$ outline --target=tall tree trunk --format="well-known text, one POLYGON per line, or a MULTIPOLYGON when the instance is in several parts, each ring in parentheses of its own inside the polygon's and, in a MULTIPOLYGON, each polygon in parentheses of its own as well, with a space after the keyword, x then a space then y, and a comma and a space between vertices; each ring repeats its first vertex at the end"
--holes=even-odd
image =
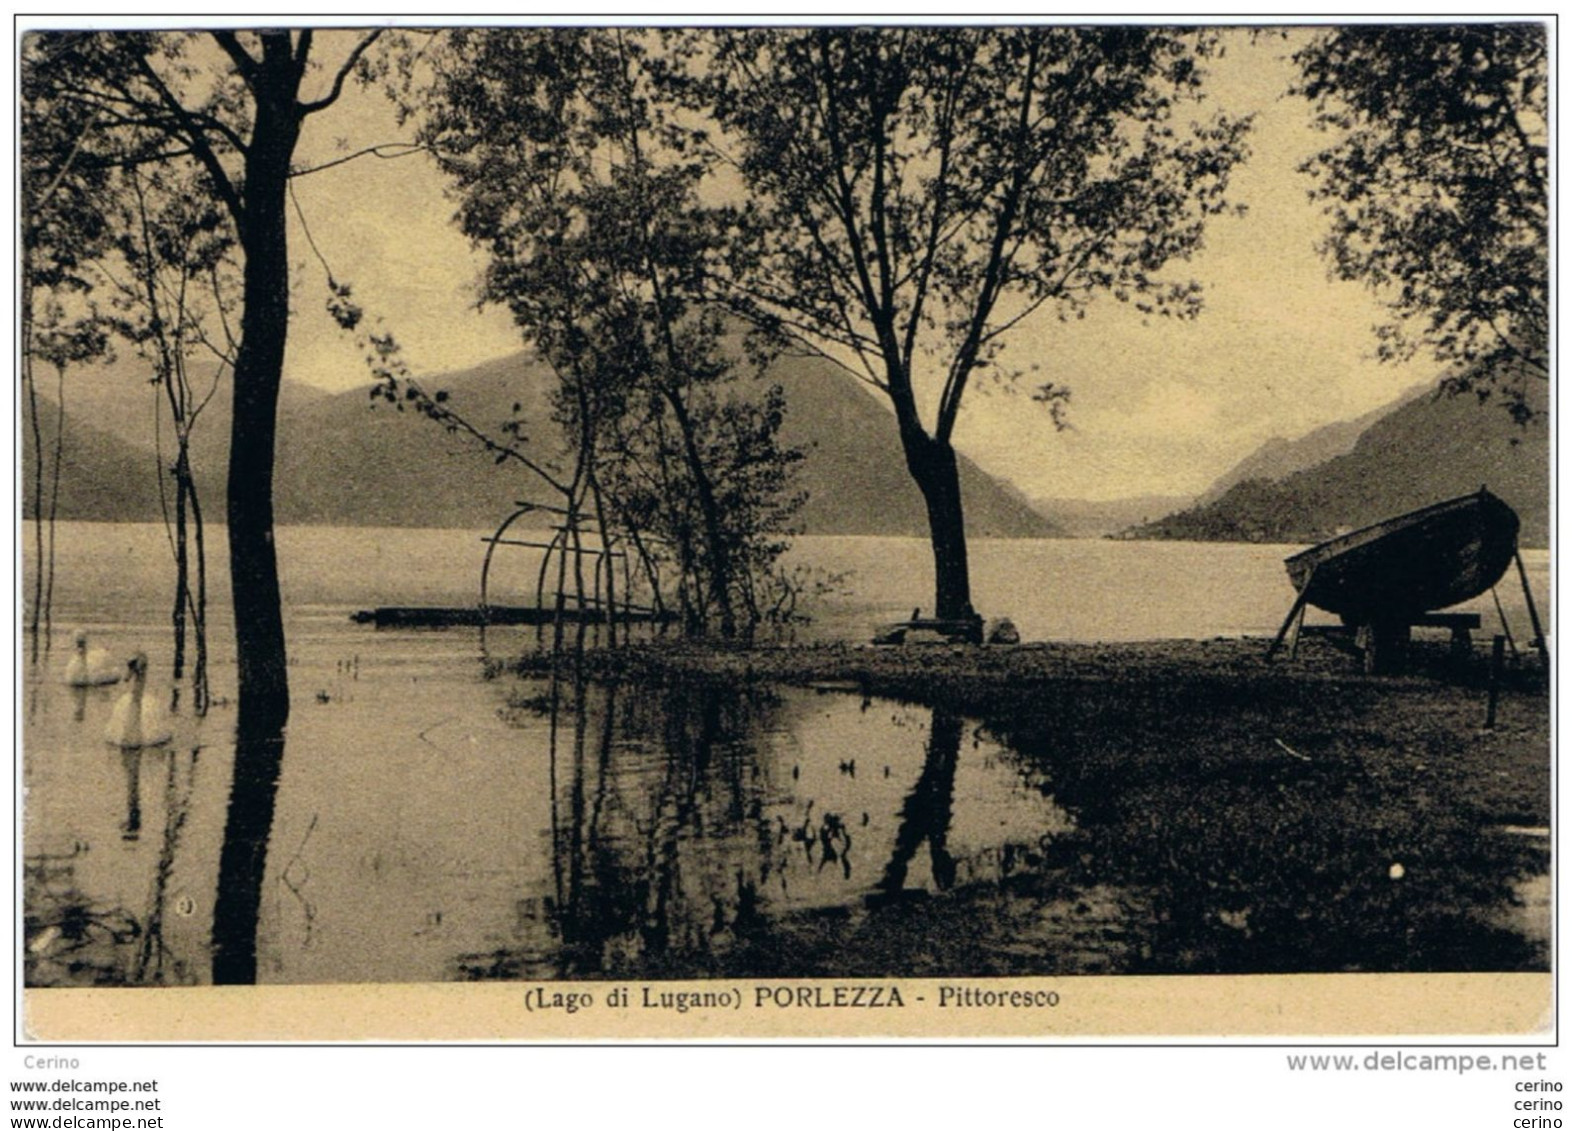
POLYGON ((234 396, 227 501, 230 564, 237 651, 239 706, 237 726, 244 735, 282 732, 289 714, 286 656, 274 535, 273 480, 277 408, 288 322, 288 269, 285 196, 289 163, 299 127, 292 108, 293 93, 272 98, 265 86, 258 91, 256 123, 246 165, 246 207, 240 230, 245 255, 242 335, 234 369, 234 396))
POLYGON ((972 616, 968 560, 961 492, 955 451, 948 442, 931 438, 919 430, 903 430, 902 437, 908 469, 925 499, 935 571, 935 616, 955 620, 972 616))
POLYGON ((277 406, 288 326, 288 260, 285 198, 290 160, 301 127, 295 100, 300 75, 289 58, 289 33, 266 33, 264 61, 253 81, 256 103, 255 121, 245 166, 245 202, 236 224, 245 256, 241 340, 233 371, 234 399, 226 511, 238 671, 238 706, 234 771, 222 849, 213 930, 213 977, 216 984, 250 984, 256 981, 256 929, 289 710, 286 652, 274 535, 273 485, 277 406))
POLYGON ((53 592, 56 575, 56 533, 59 497, 65 441, 65 406, 64 365, 56 363, 56 404, 57 408, 47 523, 47 558, 46 581, 43 605, 44 631, 47 651, 52 640, 52 612, 53 592))
POLYGON ((729 548, 713 486, 697 446, 693 423, 679 391, 669 387, 663 390, 672 408, 682 437, 685 460, 694 483, 704 527, 703 535, 707 551, 707 580, 711 599, 717 606, 722 636, 729 639, 736 635, 737 626, 731 591, 732 571, 729 548))
POLYGON ((42 429, 39 416, 40 411, 31 359, 24 348, 22 359, 23 382, 28 396, 28 414, 35 455, 32 482, 35 552, 32 600, 28 628, 31 639, 31 659, 37 662, 40 642, 39 636, 43 601, 43 573, 45 561, 45 550, 43 538, 43 464, 42 429))
MULTIPOLYGON (((680 390, 672 385, 663 385, 663 391, 672 408, 682 436, 685 456, 699 501, 704 527, 710 597, 717 607, 722 636, 729 639, 737 634, 737 624, 733 603, 731 549, 722 522, 714 488, 696 443, 693 424, 680 390)), ((645 194, 646 180, 637 180, 640 230, 643 247, 644 269, 654 301, 667 363, 675 374, 681 371, 680 356, 661 272, 651 251, 652 242, 645 194)), ((632 83, 620 33, 617 38, 618 52, 623 64, 624 94, 631 124, 638 119, 631 112, 634 102, 632 83)), ((632 124, 626 137, 632 167, 643 166, 642 144, 638 127, 632 124)))
POLYGON ((199 497, 194 480, 187 484, 194 539, 196 566, 196 584, 191 611, 191 621, 194 633, 195 655, 192 671, 193 709, 197 715, 205 715, 210 703, 207 670, 206 610, 207 606, 206 557, 203 520, 199 497))
POLYGON ((182 435, 179 439, 179 450, 174 471, 176 483, 175 526, 176 581, 172 617, 174 636, 174 654, 172 664, 172 676, 175 683, 174 695, 178 701, 180 681, 184 678, 187 616, 190 599, 189 562, 189 537, 187 525, 187 505, 190 469, 188 461, 187 438, 182 435))
MULTIPOLYGON (((31 345, 32 335, 32 276, 31 263, 25 262, 21 275, 19 354, 21 384, 27 392, 30 424, 34 441, 35 463, 35 495, 41 496, 42 439, 38 416, 37 396, 33 378, 31 345)), ((31 660, 36 663, 38 656, 38 629, 42 592, 39 582, 38 568, 42 563, 43 547, 37 521, 42 515, 35 512, 35 568, 33 601, 29 616, 28 630, 31 638, 31 660)), ((24 517, 27 510, 23 499, 24 517)))

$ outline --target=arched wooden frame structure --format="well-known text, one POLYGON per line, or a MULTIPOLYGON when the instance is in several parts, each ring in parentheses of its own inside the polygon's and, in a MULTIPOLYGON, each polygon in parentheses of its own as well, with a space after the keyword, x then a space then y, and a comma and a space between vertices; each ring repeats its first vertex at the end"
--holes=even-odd
POLYGON ((632 539, 653 594, 651 606, 633 604, 633 569, 629 552, 618 548, 619 538, 608 531, 597 515, 589 516, 546 504, 520 502, 491 536, 481 539, 488 544, 481 568, 479 605, 483 624, 490 621, 490 576, 493 559, 499 545, 544 550, 536 582, 535 601, 537 608, 545 609, 546 578, 555 556, 557 567, 556 623, 560 625, 566 619, 607 624, 609 642, 616 643, 617 623, 620 618, 625 638, 629 626, 636 621, 663 622, 671 618, 661 600, 658 568, 637 538, 632 539), (507 537, 508 531, 519 519, 536 512, 546 512, 562 520, 552 527, 552 537, 545 541, 507 537), (583 563, 585 556, 593 557, 592 591, 585 594, 583 563), (620 559, 622 590, 620 608, 616 592, 617 563, 620 559), (591 534, 599 544, 588 549, 581 543, 584 533, 591 534), (573 563, 571 592, 567 585, 569 558, 573 563), (570 599, 575 607, 570 614, 565 605, 570 599))

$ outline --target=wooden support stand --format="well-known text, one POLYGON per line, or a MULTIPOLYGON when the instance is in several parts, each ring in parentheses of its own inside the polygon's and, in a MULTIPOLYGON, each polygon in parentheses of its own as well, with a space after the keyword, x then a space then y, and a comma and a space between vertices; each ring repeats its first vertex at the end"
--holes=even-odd
POLYGON ((1403 671, 1413 628, 1443 628, 1450 631, 1452 656, 1461 660, 1472 654, 1472 633, 1481 627, 1481 617, 1473 613, 1428 613, 1369 623, 1352 628, 1348 626, 1302 626, 1305 602, 1302 594, 1294 604, 1267 653, 1269 660, 1286 640, 1290 640, 1290 655, 1296 651, 1300 635, 1313 633, 1345 641, 1339 646, 1347 648, 1346 636, 1352 632, 1354 639, 1353 648, 1362 657, 1365 671, 1371 674, 1389 674, 1403 671))
POLYGON ((1297 621, 1301 626, 1314 577, 1314 568, 1306 579, 1279 631, 1266 653, 1266 660, 1270 661, 1293 626, 1294 636, 1290 655, 1296 654, 1299 635, 1297 621))
POLYGON ((1515 548, 1514 557, 1535 637, 1534 645, 1539 652, 1547 674, 1549 670, 1550 659, 1548 647, 1538 615, 1520 550, 1515 548))
POLYGON ((1472 632, 1479 629, 1481 625, 1481 618, 1479 614, 1469 613, 1432 613, 1411 619, 1411 624, 1416 627, 1432 627, 1449 629, 1451 634, 1451 650, 1454 657, 1462 658, 1472 654, 1472 632))
POLYGON ((1505 640, 1504 635, 1495 635, 1493 642, 1488 687, 1487 711, 1484 725, 1485 729, 1493 729, 1496 722, 1505 640))
POLYGON ((1360 627, 1358 639, 1364 655, 1364 668, 1368 674, 1394 674, 1402 671, 1405 666, 1412 627, 1447 628, 1451 634, 1451 653, 1458 660, 1472 654, 1472 632, 1480 627, 1481 617, 1473 613, 1428 613, 1411 616, 1394 621, 1376 622, 1360 627))
POLYGON ((1401 671, 1406 662, 1408 644, 1411 637, 1410 625, 1403 621, 1371 622, 1359 628, 1357 640, 1363 654, 1363 667, 1367 674, 1391 674, 1401 671))

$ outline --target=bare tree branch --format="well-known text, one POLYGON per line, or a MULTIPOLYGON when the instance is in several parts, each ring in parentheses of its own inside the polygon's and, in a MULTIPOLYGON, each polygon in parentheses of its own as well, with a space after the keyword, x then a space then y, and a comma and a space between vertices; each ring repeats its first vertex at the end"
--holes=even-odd
POLYGON ((144 56, 138 55, 136 60, 139 70, 152 85, 159 98, 181 124, 181 130, 191 144, 197 157, 209 174, 216 190, 238 225, 244 225, 245 206, 227 172, 209 143, 200 125, 164 82, 144 56))
POLYGON ((340 96, 346 80, 364 54, 383 33, 386 29, 379 28, 372 31, 357 43, 336 73, 329 92, 323 97, 311 102, 301 103, 298 112, 302 118, 331 106, 340 96))
POLYGON ((234 63, 238 72, 247 84, 254 87, 259 68, 259 62, 248 53, 240 43, 235 32, 230 30, 213 30, 210 34, 212 38, 234 63))
POLYGON ((293 170, 290 174, 291 178, 299 178, 339 166, 367 156, 373 156, 383 160, 393 160, 414 155, 418 153, 433 153, 432 146, 411 142, 397 142, 395 143, 381 143, 366 147, 358 151, 305 168, 293 170))

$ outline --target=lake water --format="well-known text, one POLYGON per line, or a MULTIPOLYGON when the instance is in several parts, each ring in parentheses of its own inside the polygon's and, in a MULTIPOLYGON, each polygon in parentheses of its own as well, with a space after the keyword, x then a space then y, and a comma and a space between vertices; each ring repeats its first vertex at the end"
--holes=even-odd
MULTIPOLYGON (((989 969, 1029 972, 1181 968, 1153 950, 1152 923, 1172 920, 1159 887, 1143 874, 1105 880, 1084 867, 1096 817, 1086 782, 1037 750, 1045 739, 931 708, 802 689, 654 688, 486 678, 486 662, 533 646, 529 630, 376 631, 349 621, 352 610, 388 604, 474 604, 483 546, 477 531, 296 528, 279 531, 293 704, 256 929, 259 982, 294 983, 775 973, 925 973, 947 969, 989 935, 989 969), (1071 858, 1045 894, 1042 868, 1058 854, 1071 858), (1031 875, 1032 899, 1013 896, 1031 875)), ((30 984, 199 984, 211 979, 210 942, 233 759, 233 659, 221 530, 210 535, 214 710, 202 720, 176 715, 171 745, 125 754, 102 740, 119 688, 72 691, 60 679, 76 628, 120 657, 140 648, 151 657, 151 688, 168 687, 172 559, 160 527, 62 524, 58 536, 51 650, 22 671, 26 970, 30 984)), ((1088 541, 974 542, 973 587, 979 609, 1014 619, 1026 639, 1118 640, 1272 634, 1293 596, 1280 564, 1289 547, 1088 541)), ((798 636, 854 640, 932 600, 927 545, 911 539, 803 538, 794 560, 842 579, 798 636)), ((493 601, 533 592, 536 563, 523 553, 496 566, 493 601)), ((1542 616, 1548 617, 1547 555, 1526 555, 1542 616)), ((1506 615, 1522 638, 1529 635, 1517 585, 1501 586, 1506 615)), ((1212 909, 1206 930, 1228 933, 1231 911, 1212 909)))

